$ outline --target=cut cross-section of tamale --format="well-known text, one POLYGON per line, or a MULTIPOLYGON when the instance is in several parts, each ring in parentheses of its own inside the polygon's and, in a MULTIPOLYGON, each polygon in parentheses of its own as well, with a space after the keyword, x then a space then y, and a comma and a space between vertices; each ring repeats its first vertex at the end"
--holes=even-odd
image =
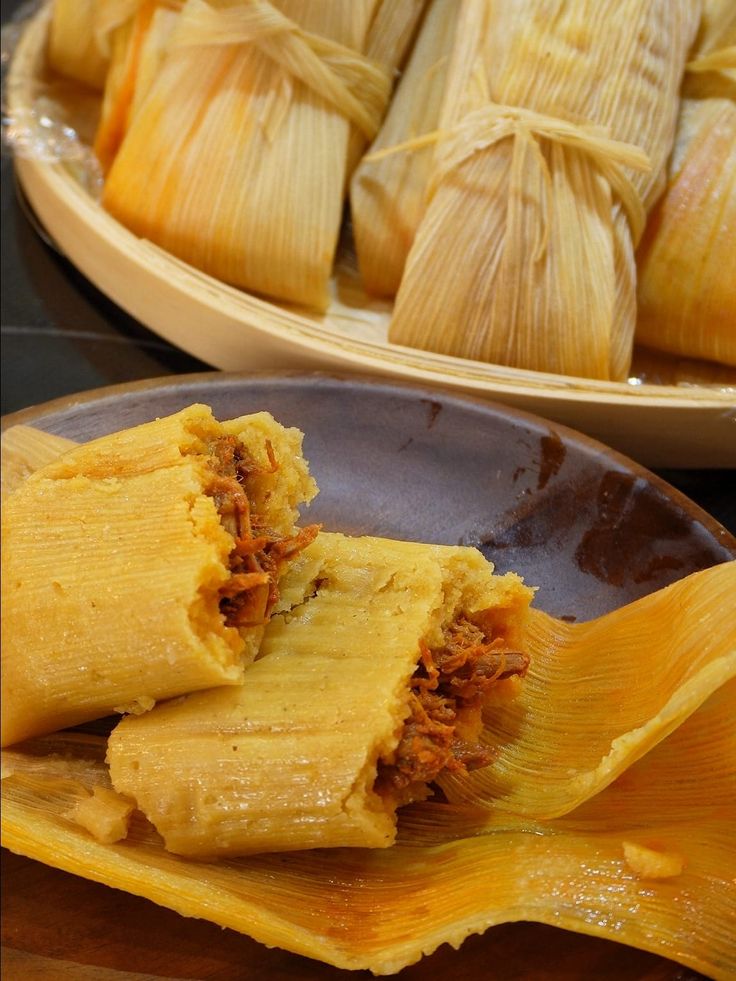
POLYGON ((432 0, 408 63, 381 129, 368 157, 363 159, 353 176, 350 195, 352 223, 361 278, 368 292, 379 295, 393 296, 398 289, 407 255, 423 212, 433 156, 432 145, 410 153, 396 153, 374 160, 373 154, 437 128, 458 10, 457 0, 432 0))
POLYGON ((638 303, 637 340, 644 345, 685 357, 703 358, 736 366, 736 4, 731 0, 706 0, 702 27, 684 82, 675 146, 669 168, 667 190, 651 214, 638 254, 638 303))
POLYGON ((197 693, 119 722, 109 738, 108 758, 114 789, 132 798, 161 833, 169 850, 194 857, 338 846, 386 847, 394 841, 397 806, 428 795, 427 784, 441 773, 488 765, 492 758, 479 742, 483 710, 490 688, 512 688, 528 666, 520 638, 532 593, 514 573, 496 577, 479 551, 464 547, 434 546, 323 533, 296 558, 283 580, 281 608, 268 625, 258 660, 247 669, 243 686, 197 693))
POLYGON ((318 4, 297 0, 250 0, 186 0, 158 74, 130 124, 109 173, 103 195, 104 206, 128 228, 206 272, 231 284, 322 310, 328 302, 328 285, 341 223, 351 130, 355 126, 370 140, 378 129, 390 93, 391 73, 363 54, 378 0, 326 0, 318 4))
POLYGON ((255 656, 267 620, 278 597, 278 581, 292 556, 317 533, 315 528, 296 530, 297 506, 314 495, 316 489, 301 455, 301 433, 281 426, 265 412, 218 424, 208 406, 194 405, 179 413, 80 445, 29 477, 2 505, 2 745, 121 711, 143 711, 160 699, 212 686, 241 683, 244 664, 255 656))
POLYGON ((694 0, 508 0, 464 0, 458 24, 438 133, 429 202, 411 249, 397 297, 389 335, 391 341, 446 354, 543 371, 601 378, 624 379, 629 369, 636 314, 634 248, 640 238, 646 213, 663 188, 665 165, 673 143, 681 77, 698 24, 700 4, 694 0))

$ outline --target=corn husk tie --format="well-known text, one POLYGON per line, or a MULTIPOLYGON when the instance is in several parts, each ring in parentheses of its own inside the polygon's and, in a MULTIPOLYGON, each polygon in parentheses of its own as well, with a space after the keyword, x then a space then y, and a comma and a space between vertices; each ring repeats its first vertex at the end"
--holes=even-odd
POLYGON ((727 47, 717 50, 689 62, 686 66, 687 71, 693 73, 702 73, 712 71, 732 71, 736 70, 736 45, 732 45, 727 47))
POLYGON ((253 44, 282 69, 300 80, 356 125, 371 140, 378 131, 390 94, 392 79, 385 68, 356 51, 330 39, 311 34, 277 10, 268 0, 253 0, 228 8, 215 8, 203 0, 190 0, 186 18, 172 39, 172 47, 247 44, 253 44))
MULTIPOLYGON (((367 156, 367 161, 376 160, 395 152, 417 150, 432 144, 439 144, 436 164, 428 186, 428 201, 433 196, 442 181, 446 179, 467 159, 504 139, 515 138, 515 150, 512 166, 519 175, 522 156, 526 150, 531 150, 538 159, 547 187, 551 189, 552 178, 539 144, 540 138, 584 152, 596 165, 618 198, 628 221, 634 245, 640 240, 646 221, 646 213, 642 199, 624 168, 643 171, 652 169, 648 154, 635 145, 611 139, 604 127, 578 122, 574 122, 524 108, 490 103, 467 114, 458 125, 447 131, 436 131, 367 156)), ((514 194, 509 197, 509 219, 514 215, 514 194)), ((512 178, 512 187, 520 194, 522 187, 519 181, 512 178)), ((535 260, 539 258, 540 248, 546 239, 546 233, 537 245, 535 260)))

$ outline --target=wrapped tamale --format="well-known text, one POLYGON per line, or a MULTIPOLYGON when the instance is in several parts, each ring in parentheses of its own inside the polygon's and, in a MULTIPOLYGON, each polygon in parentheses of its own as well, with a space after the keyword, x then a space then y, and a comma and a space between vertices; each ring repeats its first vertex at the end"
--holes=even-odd
POLYGON ((180 13, 161 68, 129 126, 106 180, 102 204, 138 236, 147 238, 195 266, 231 284, 322 310, 328 302, 328 284, 341 222, 351 128, 356 125, 370 140, 377 131, 389 96, 390 72, 362 54, 379 0, 327 0, 318 4, 297 0, 249 0, 188 0, 180 13))
POLYGON ((247 668, 244 686, 197 693, 120 722, 109 738, 108 760, 114 789, 132 798, 161 833, 170 851, 198 857, 330 846, 386 847, 394 841, 397 806, 427 796, 427 784, 446 771, 463 772, 492 762, 481 742, 482 710, 489 690, 524 673, 528 661, 520 646, 524 619, 532 593, 513 573, 497 577, 479 551, 465 547, 433 546, 323 533, 294 561, 282 584, 282 607, 268 625, 257 661, 247 668))
POLYGON ((109 169, 122 140, 145 96, 156 78, 167 49, 183 0, 142 0, 133 15, 114 29, 110 36, 110 64, 106 79, 99 124, 95 136, 94 151, 105 172, 109 169))
POLYGON ((697 357, 736 366, 736 4, 731 0, 705 0, 703 25, 685 80, 675 147, 669 168, 667 189, 650 217, 637 257, 639 274, 637 340, 646 346, 686 357, 697 357))
POLYGON ((449 60, 459 8, 456 0, 433 0, 428 9, 405 71, 398 86, 385 120, 367 158, 362 160, 352 179, 350 196, 352 224, 361 278, 368 292, 377 295, 393 296, 398 288, 407 256, 424 209, 427 186, 433 158, 433 149, 431 145, 410 153, 394 153, 379 159, 372 158, 380 150, 399 144, 437 128, 449 60))
POLYGON ((407 261, 388 336, 393 342, 458 356, 543 371, 611 379, 627 377, 636 315, 634 250, 642 231, 646 212, 662 190, 665 164, 673 142, 680 84, 687 55, 697 29, 700 5, 696 0, 509 0, 503 3, 465 0, 457 29, 437 139, 429 202, 407 261))
POLYGON ((207 687, 241 683, 244 664, 255 656, 267 620, 278 596, 278 580, 293 554, 317 532, 315 528, 296 530, 297 507, 316 491, 301 454, 301 433, 283 428, 265 412, 218 424, 208 407, 195 405, 179 413, 84 444, 37 471, 4 501, 2 515, 2 745, 119 711, 143 711, 160 699, 207 687))
POLYGON ((147 0, 53 0, 47 53, 49 65, 60 73, 97 89, 104 87, 110 61, 110 37, 118 26, 130 20, 139 5, 145 4, 147 0))

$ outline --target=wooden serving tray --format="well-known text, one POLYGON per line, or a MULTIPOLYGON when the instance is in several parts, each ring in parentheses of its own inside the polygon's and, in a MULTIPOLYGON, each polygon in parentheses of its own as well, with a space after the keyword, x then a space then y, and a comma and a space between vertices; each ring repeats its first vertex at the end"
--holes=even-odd
MULTIPOLYGON (((337 259, 333 304, 324 316, 262 299, 227 285, 199 271, 125 229, 81 186, 72 168, 63 163, 50 163, 26 157, 15 160, 19 181, 39 219, 70 261, 113 301, 164 338, 215 367, 231 371, 271 368, 325 368, 360 371, 428 384, 499 401, 534 412, 592 435, 652 467, 736 467, 736 369, 673 360, 643 352, 637 355, 632 383, 607 382, 501 367, 402 347, 387 343, 391 304, 370 299, 362 292, 349 249, 337 259)), ((8 100, 10 113, 33 103, 38 86, 45 78, 45 43, 50 13, 47 6, 29 23, 15 54, 9 77, 8 100)), ((80 108, 66 85, 64 109, 73 125, 80 108)))

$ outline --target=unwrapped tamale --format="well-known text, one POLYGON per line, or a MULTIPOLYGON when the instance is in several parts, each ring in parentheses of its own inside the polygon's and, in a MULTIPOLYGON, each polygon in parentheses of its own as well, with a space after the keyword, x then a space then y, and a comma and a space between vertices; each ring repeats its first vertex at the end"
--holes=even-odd
POLYGON ((445 772, 462 772, 488 764, 492 758, 480 741, 483 705, 491 688, 513 684, 528 664, 520 643, 531 592, 514 573, 496 577, 479 551, 465 547, 434 546, 323 533, 294 562, 282 581, 282 605, 267 627, 258 660, 247 668, 244 686, 197 693, 120 722, 109 738, 108 761, 115 790, 133 799, 161 833, 169 850, 189 856, 212 856, 329 846, 386 847, 394 841, 397 806, 427 796, 427 784, 445 772))
POLYGON ((625 379, 629 367, 636 313, 634 252, 647 212, 663 188, 665 166, 673 141, 682 73, 698 24, 700 5, 696 0, 509 0, 464 0, 448 75, 430 187, 431 198, 411 250, 397 298, 389 335, 393 342, 458 356, 538 370, 600 378, 625 379))
POLYGON ((706 0, 702 28, 684 83, 674 151, 669 166, 667 189, 650 217, 638 254, 638 303, 637 340, 646 346, 686 357, 703 358, 736 366, 736 4, 731 0, 706 0))
POLYGON ((69 452, 29 477, 2 505, 2 745, 121 711, 145 710, 160 699, 207 687, 241 683, 244 664, 254 657, 278 593, 278 581, 290 558, 316 533, 316 529, 296 530, 297 506, 314 495, 316 489, 301 455, 301 432, 281 427, 265 412, 218 424, 208 407, 195 405, 171 416, 92 441, 69 452))

